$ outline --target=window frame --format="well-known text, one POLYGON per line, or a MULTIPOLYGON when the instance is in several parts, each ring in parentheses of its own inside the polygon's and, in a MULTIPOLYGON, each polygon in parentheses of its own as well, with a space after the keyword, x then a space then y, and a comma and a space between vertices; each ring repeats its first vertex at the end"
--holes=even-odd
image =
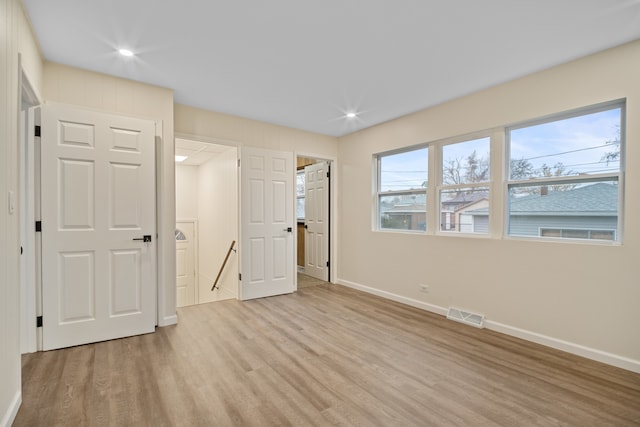
MULTIPOLYGON (((621 245, 623 241, 624 207, 624 184, 626 157, 626 99, 623 98, 546 116, 509 125, 504 127, 504 158, 503 201, 504 205, 503 232, 503 237, 507 239, 516 239, 540 241, 548 241, 587 244, 621 245), (620 108, 620 145, 619 170, 615 172, 561 176, 541 177, 515 180, 511 180, 511 131, 569 119, 605 111, 613 110, 620 108), (614 240, 574 238, 556 237, 549 237, 537 235, 522 235, 510 233, 510 190, 514 188, 532 186, 547 186, 567 184, 595 183, 605 181, 616 181, 618 186, 617 203, 617 227, 614 231, 614 240)), ((585 227, 574 227, 583 229, 585 227)))
POLYGON ((435 204, 434 208, 437 212, 438 224, 434 234, 445 236, 457 236, 487 238, 492 235, 491 217, 492 213, 492 189, 494 180, 495 170, 492 159, 494 150, 491 149, 494 143, 493 132, 489 129, 460 136, 436 141, 432 143, 436 152, 437 159, 436 168, 435 204), (472 190, 486 188, 488 195, 488 229, 486 233, 481 233, 460 231, 442 230, 441 218, 442 210, 442 195, 443 191, 450 191, 470 189, 472 190), (473 183, 449 184, 445 184, 443 179, 444 171, 444 147, 457 144, 476 141, 477 140, 488 139, 489 147, 489 179, 485 181, 473 183))
POLYGON ((392 232, 416 234, 424 234, 428 233, 430 226, 428 216, 428 194, 431 171, 431 149, 429 144, 419 144, 374 154, 374 171, 375 181, 373 192, 373 201, 374 207, 373 212, 374 216, 373 221, 374 227, 374 231, 387 232, 392 232), (421 150, 427 149, 427 177, 427 186, 422 189, 400 190, 395 190, 381 191, 382 181, 381 171, 382 159, 384 157, 421 150), (382 197, 393 196, 405 196, 414 194, 424 194, 425 200, 425 229, 411 229, 389 228, 383 228, 382 223, 382 218, 380 210, 380 201, 382 197))
MULTIPOLYGON (((622 245, 624 237, 624 226, 626 147, 626 98, 614 100, 522 121, 470 133, 393 149, 372 154, 372 231, 437 236, 456 236, 464 238, 480 238, 522 240, 542 242, 561 242, 567 244, 614 245, 622 245), (568 119, 620 108, 620 146, 619 169, 615 172, 542 177, 514 180, 510 179, 511 139, 511 131, 519 129, 568 119), (617 226, 613 230, 615 240, 556 237, 544 237, 539 235, 510 234, 510 190, 517 187, 595 183, 608 181, 617 184, 617 226), (457 188, 486 188, 488 192, 488 214, 487 233, 441 230, 441 195, 443 191, 452 190, 457 188), (444 185, 443 180, 443 147, 489 137, 489 180, 484 182, 444 185), (381 164, 384 157, 413 151, 427 149, 427 187, 418 189, 380 191, 382 185, 381 164), (425 195, 425 229, 383 228, 380 207, 380 199, 385 196, 404 196, 414 194, 425 195)), ((584 229, 593 227, 586 227, 576 224, 575 228, 584 229)), ((543 223, 537 227, 548 228, 543 223)))

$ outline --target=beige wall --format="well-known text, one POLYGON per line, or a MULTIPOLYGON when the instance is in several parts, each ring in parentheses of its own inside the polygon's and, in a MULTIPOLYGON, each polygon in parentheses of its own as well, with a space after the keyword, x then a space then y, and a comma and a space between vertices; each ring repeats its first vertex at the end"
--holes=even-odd
POLYGON ((158 215, 158 263, 159 267, 158 274, 159 285, 158 300, 158 321, 160 326, 176 323, 175 307, 176 303, 175 282, 175 242, 174 238, 175 220, 175 169, 173 127, 173 94, 171 90, 74 68, 46 61, 44 69, 44 99, 48 102, 64 103, 111 113, 154 120, 162 124, 161 146, 156 154, 159 158, 159 168, 157 173, 158 199, 159 210, 158 215))
POLYGON ((22 9, 22 3, 18 0, 6 0, 0 2, 0 168, 0 251, 0 426, 9 425, 13 419, 21 401, 20 319, 19 258, 19 199, 19 162, 18 129, 20 93, 19 88, 19 57, 22 57, 22 68, 31 79, 31 85, 36 92, 40 92, 42 65, 38 48, 22 9), (8 195, 11 190, 15 196, 15 211, 9 214, 8 195))
MULTIPOLYGON (((451 305, 485 314, 492 328, 640 371, 640 339, 637 316, 640 299, 640 120, 640 42, 635 42, 505 84, 344 137, 339 140, 340 182, 339 216, 342 231, 338 237, 341 257, 338 275, 343 283, 440 312, 451 305), (532 241, 503 238, 475 238, 456 236, 414 235, 372 231, 372 158, 374 153, 474 132, 620 98, 627 98, 627 139, 624 244, 619 246, 532 241), (429 284, 429 293, 419 293, 418 283, 429 284)), ((494 185, 500 192, 501 184, 494 185)))
POLYGON ((291 151, 301 155, 331 159, 336 159, 338 151, 336 138, 243 118, 194 108, 182 105, 175 104, 175 132, 196 137, 212 138, 223 141, 227 141, 239 146, 247 146, 284 151, 291 151))
POLYGON ((215 156, 209 161, 198 168, 198 209, 199 231, 199 263, 198 276, 199 290, 198 294, 200 303, 238 297, 238 253, 231 253, 218 283, 217 289, 212 292, 211 288, 220 269, 232 241, 238 242, 238 218, 237 149, 231 148, 226 151, 215 156))
POLYGON ((176 219, 196 219, 198 215, 198 166, 186 165, 181 165, 176 162, 175 171, 176 201, 176 219))

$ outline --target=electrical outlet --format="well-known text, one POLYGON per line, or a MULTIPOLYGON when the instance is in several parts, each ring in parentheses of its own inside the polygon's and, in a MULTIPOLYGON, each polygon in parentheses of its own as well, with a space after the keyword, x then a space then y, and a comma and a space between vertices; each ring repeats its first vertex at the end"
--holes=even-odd
POLYGON ((418 284, 420 292, 427 293, 429 292, 429 285, 423 284, 418 284))

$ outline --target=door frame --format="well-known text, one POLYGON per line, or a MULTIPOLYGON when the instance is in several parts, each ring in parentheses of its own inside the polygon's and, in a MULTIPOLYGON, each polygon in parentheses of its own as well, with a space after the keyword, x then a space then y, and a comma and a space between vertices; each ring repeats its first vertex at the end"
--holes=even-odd
MULTIPOLYGON (((236 235, 238 237, 235 250, 238 256, 237 269, 235 272, 235 277, 239 277, 241 270, 241 250, 239 242, 241 237, 241 222, 240 217, 241 213, 240 206, 241 201, 240 170, 239 164, 241 155, 241 148, 245 145, 237 141, 219 138, 191 134, 180 132, 174 132, 174 139, 182 139, 218 145, 230 147, 236 149, 236 160, 238 164, 236 172, 238 181, 236 202, 238 217, 236 235)), ((241 283, 238 278, 235 293, 235 299, 240 301, 241 283)), ((198 291, 198 297, 196 300, 196 304, 201 304, 199 297, 199 288, 198 291)), ((196 276, 200 275, 198 269, 196 272, 196 276)), ((175 151, 175 144, 174 146, 174 153, 175 151)))
MULTIPOLYGON (((337 217, 337 181, 338 175, 337 158, 320 154, 301 151, 294 151, 294 155, 297 163, 297 158, 301 157, 313 159, 319 162, 327 162, 329 166, 330 177, 329 178, 328 205, 328 221, 329 221, 327 246, 329 251, 328 258, 329 265, 328 276, 329 283, 335 283, 337 275, 337 243, 335 237, 337 234, 338 228, 336 219, 337 217)), ((297 232, 296 234, 294 243, 297 248, 297 232)), ((297 290, 297 275, 296 273, 295 284, 297 290)))
POLYGON ((30 125, 36 121, 34 107, 41 105, 41 97, 34 88, 23 67, 20 53, 18 57, 19 68, 20 108, 18 132, 19 144, 19 216, 20 244, 23 252, 20 258, 20 346, 22 354, 38 351, 41 342, 36 324, 36 318, 41 312, 39 300, 40 293, 38 267, 38 253, 35 228, 29 224, 34 224, 37 209, 36 202, 37 190, 36 157, 35 153, 37 149, 33 135, 29 130, 30 125))

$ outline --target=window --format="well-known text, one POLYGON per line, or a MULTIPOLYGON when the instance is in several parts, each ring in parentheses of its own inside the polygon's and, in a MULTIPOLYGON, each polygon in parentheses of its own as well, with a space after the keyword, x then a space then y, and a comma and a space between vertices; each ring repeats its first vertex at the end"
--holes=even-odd
POLYGON ((302 170, 298 171, 296 175, 296 216, 298 220, 305 220, 305 172, 303 168, 302 170))
POLYGON ((509 155, 508 192, 508 234, 514 236, 548 237, 570 239, 619 240, 619 212, 620 186, 623 157, 624 131, 623 125, 624 103, 616 103, 593 108, 554 119, 507 128, 507 138, 509 155))
POLYGON ((426 194, 428 182, 428 147, 424 147, 406 151, 379 155, 377 159, 377 189, 376 193, 377 205, 378 229, 425 231, 427 226, 426 222, 427 200, 426 194))
POLYGON ((487 234, 489 221, 490 137, 486 137, 478 139, 465 141, 441 146, 442 153, 441 184, 439 188, 440 214, 440 231, 450 232, 487 234))
POLYGON ((540 228, 540 237, 555 237, 568 238, 608 240, 612 241, 615 240, 615 230, 596 230, 574 229, 562 229, 540 228))

